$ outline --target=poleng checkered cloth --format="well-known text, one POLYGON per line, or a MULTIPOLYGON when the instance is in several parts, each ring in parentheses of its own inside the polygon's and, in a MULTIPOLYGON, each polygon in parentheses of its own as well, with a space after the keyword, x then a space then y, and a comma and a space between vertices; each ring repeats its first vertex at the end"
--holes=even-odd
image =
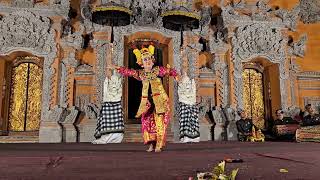
POLYGON ((124 131, 124 127, 123 112, 122 108, 121 101, 117 102, 107 102, 103 103, 98 120, 97 125, 94 136, 98 139, 99 138, 103 135, 111 133, 123 133, 124 131))
POLYGON ((179 119, 180 127, 180 138, 187 137, 192 138, 196 138, 200 136, 199 129, 198 114, 199 116, 199 108, 195 105, 190 105, 180 102, 179 103, 179 109, 180 121, 179 119))

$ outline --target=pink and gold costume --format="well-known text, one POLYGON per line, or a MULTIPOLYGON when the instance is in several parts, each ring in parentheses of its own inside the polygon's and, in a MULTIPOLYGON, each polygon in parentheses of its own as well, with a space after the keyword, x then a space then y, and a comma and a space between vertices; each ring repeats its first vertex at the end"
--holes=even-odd
POLYGON ((173 69, 169 68, 156 66, 149 72, 142 70, 135 70, 122 67, 118 68, 118 72, 124 76, 129 76, 141 81, 143 85, 142 89, 142 93, 141 100, 138 111, 136 114, 137 119, 141 117, 142 127, 142 132, 145 145, 151 143, 156 143, 156 148, 161 149, 165 145, 166 139, 166 129, 170 119, 169 99, 163 87, 160 77, 164 77, 166 75, 173 76, 173 77, 177 76, 177 72, 173 69), (151 90, 151 94, 147 93, 151 90))

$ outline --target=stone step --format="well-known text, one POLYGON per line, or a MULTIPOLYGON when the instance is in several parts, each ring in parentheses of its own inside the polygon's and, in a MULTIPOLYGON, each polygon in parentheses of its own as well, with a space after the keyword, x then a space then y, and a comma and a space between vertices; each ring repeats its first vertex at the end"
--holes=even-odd
POLYGON ((128 125, 125 125, 125 132, 138 132, 136 133, 141 132, 141 124, 132 124, 128 125))
POLYGON ((0 136, 0 143, 38 143, 39 141, 39 137, 37 136, 0 136))

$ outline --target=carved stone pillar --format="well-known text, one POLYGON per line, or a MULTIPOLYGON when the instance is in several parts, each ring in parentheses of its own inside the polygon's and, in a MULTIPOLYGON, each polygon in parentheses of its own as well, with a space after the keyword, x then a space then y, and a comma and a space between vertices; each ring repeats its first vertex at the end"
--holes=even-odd
POLYGON ((94 40, 93 43, 96 53, 95 75, 96 87, 96 101, 99 106, 100 106, 101 103, 103 103, 103 83, 106 76, 107 60, 107 58, 109 58, 107 54, 110 53, 109 50, 110 45, 108 40, 94 40))
POLYGON ((48 112, 48 119, 44 120, 43 119, 40 123, 39 136, 39 142, 42 143, 58 143, 62 142, 62 128, 60 124, 58 122, 63 120, 64 118, 65 120, 66 111, 65 109, 58 106, 56 106, 48 112))
POLYGON ((80 133, 79 140, 81 142, 91 142, 95 139, 94 138, 95 129, 97 125, 97 120, 99 113, 99 109, 97 105, 90 103, 89 104, 85 106, 85 114, 86 116, 78 126, 77 124, 77 126, 79 130, 79 135, 80 133))
POLYGON ((229 82, 228 76, 229 78, 228 70, 228 66, 225 61, 225 54, 215 54, 215 56, 214 67, 217 79, 216 83, 217 95, 217 105, 215 105, 221 107, 219 106, 226 107, 229 103, 229 87, 228 80, 229 82))
POLYGON ((60 122, 63 126, 63 142, 77 142, 77 133, 78 135, 76 128, 74 124, 78 115, 79 111, 77 110, 75 106, 74 106, 69 110, 68 114, 64 120, 60 122))

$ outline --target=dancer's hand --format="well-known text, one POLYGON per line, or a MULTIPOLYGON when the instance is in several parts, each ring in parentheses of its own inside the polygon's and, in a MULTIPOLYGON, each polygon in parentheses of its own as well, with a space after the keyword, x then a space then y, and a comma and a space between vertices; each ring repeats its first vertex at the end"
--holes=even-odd
POLYGON ((119 69, 119 66, 113 65, 115 64, 110 64, 107 68, 107 69, 111 69, 111 70, 115 69, 119 69))
POLYGON ((178 82, 180 82, 181 79, 179 75, 175 76, 174 79, 178 82))

